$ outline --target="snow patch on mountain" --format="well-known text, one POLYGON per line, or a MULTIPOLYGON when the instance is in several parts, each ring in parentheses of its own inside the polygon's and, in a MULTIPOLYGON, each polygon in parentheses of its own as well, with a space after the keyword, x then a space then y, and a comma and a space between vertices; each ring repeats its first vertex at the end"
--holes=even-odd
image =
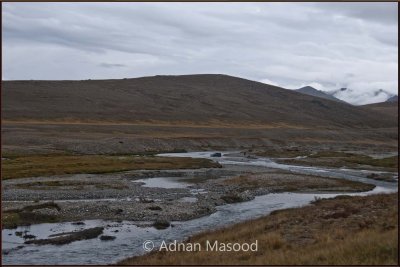
POLYGON ((361 91, 348 88, 342 88, 328 92, 326 93, 330 95, 354 105, 362 105, 374 103, 385 102, 390 98, 394 96, 394 94, 382 89, 361 92, 361 91))

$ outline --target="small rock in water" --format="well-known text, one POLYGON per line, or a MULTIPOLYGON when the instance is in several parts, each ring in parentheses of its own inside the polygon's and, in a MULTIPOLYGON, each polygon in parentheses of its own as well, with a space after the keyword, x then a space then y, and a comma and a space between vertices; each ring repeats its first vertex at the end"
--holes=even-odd
POLYGON ((33 239, 37 237, 35 235, 27 234, 26 234, 22 237, 25 239, 33 239))
POLYGON ((113 236, 102 235, 101 237, 100 235, 100 240, 105 241, 111 241, 117 239, 115 238, 117 237, 113 236))
POLYGON ((15 234, 17 236, 22 237, 23 232, 21 231, 16 231, 15 234))
POLYGON ((170 225, 170 222, 163 220, 157 220, 159 221, 155 221, 153 224, 153 227, 159 230, 165 229, 169 227, 170 227, 171 223, 170 225))
POLYGON ((70 224, 75 225, 85 225, 85 223, 80 221, 78 222, 73 222, 70 224))
POLYGON ((223 155, 219 152, 211 154, 211 157, 220 157, 223 155))
POLYGON ((54 245, 64 245, 76 241, 91 239, 96 238, 103 233, 104 228, 102 227, 93 227, 95 228, 91 228, 80 231, 74 232, 67 232, 63 235, 57 234, 57 237, 54 238, 29 240, 24 242, 26 244, 47 245, 49 244, 54 245))

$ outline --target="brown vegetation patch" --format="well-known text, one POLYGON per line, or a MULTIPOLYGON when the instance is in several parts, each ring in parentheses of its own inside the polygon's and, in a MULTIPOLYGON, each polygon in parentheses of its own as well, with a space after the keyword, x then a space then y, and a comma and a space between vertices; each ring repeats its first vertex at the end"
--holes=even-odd
POLYGON ((18 209, 14 209, 4 210, 2 214, 1 220, 3 228, 15 228, 21 225, 28 225, 37 223, 52 222, 56 222, 58 218, 55 214, 48 214, 46 213, 36 212, 45 209, 55 209, 56 211, 60 211, 60 207, 56 203, 52 202, 47 202, 39 204, 26 206, 22 208, 18 209))
POLYGON ((2 162, 2 179, 7 179, 27 177, 45 176, 82 173, 105 173, 118 172, 132 170, 184 169, 209 168, 219 167, 221 166, 217 163, 207 159, 180 158, 164 157, 138 156, 124 156, 90 155, 29 155, 25 156, 18 156, 2 162))
POLYGON ((259 188, 267 188, 275 192, 302 192, 319 191, 323 192, 356 191, 367 191, 371 190, 375 187, 374 185, 342 179, 326 178, 308 175, 301 175, 286 173, 264 173, 266 174, 244 175, 238 176, 230 179, 224 180, 224 183, 230 185, 238 185, 241 191, 252 190, 259 188))

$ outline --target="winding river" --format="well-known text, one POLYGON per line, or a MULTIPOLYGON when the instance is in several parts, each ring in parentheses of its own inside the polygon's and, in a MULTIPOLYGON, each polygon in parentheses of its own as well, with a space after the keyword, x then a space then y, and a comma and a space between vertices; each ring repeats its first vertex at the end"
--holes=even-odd
MULTIPOLYGON (((71 222, 38 224, 14 229, 6 229, 2 231, 3 264, 29 264, 33 265, 74 264, 111 264, 130 256, 145 254, 142 243, 150 239, 156 247, 160 245, 162 241, 182 240, 194 234, 207 230, 214 229, 265 215, 275 210, 302 206, 308 204, 317 197, 324 198, 330 198, 340 194, 302 193, 275 193, 256 197, 252 201, 225 205, 217 207, 217 211, 213 214, 192 220, 179 222, 172 222, 173 227, 161 230, 146 226, 146 222, 132 222, 126 221, 118 222, 99 220, 90 220, 84 221, 85 225, 76 225, 71 222), (53 234, 90 228, 100 226, 105 227, 104 234, 116 236, 115 241, 101 241, 97 239, 78 241, 62 246, 47 245, 41 246, 23 244, 23 239, 15 235, 15 231, 27 231, 41 239, 53 234)), ((182 153, 160 154, 162 156, 209 158, 217 161, 223 165, 232 164, 257 166, 288 170, 296 173, 309 174, 314 174, 326 177, 341 178, 370 183, 377 186, 369 192, 346 194, 349 195, 366 195, 370 194, 396 192, 398 183, 378 181, 366 178, 365 172, 358 170, 322 168, 314 167, 306 167, 278 164, 267 158, 249 159, 234 153, 225 153, 220 157, 211 157, 212 152, 193 152, 189 153, 182 153)))

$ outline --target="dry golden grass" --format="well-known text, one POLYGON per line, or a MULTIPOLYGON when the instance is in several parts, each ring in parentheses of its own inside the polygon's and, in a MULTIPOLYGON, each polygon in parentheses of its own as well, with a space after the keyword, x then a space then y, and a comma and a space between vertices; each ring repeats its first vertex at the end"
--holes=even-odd
POLYGON ((224 180, 224 184, 237 185, 243 190, 248 190, 265 187, 277 192, 284 191, 297 192, 320 191, 329 192, 336 191, 367 191, 371 190, 375 187, 374 185, 342 179, 325 178, 316 176, 306 175, 301 175, 286 173, 268 173, 264 174, 248 175, 243 175, 224 180))
POLYGON ((12 157, 6 160, 2 160, 2 179, 6 179, 55 175, 85 173, 105 173, 144 169, 148 170, 169 169, 180 169, 205 168, 219 167, 219 164, 207 159, 180 158, 164 157, 138 156, 116 156, 94 155, 32 155, 12 157))
POLYGON ((200 242, 204 249, 206 240, 224 242, 253 242, 258 239, 259 248, 257 252, 215 252, 205 250, 194 252, 156 252, 145 255, 124 260, 119 264, 136 265, 151 265, 155 264, 170 265, 188 264, 205 265, 237 264, 290 265, 300 264, 305 265, 328 264, 355 265, 360 264, 367 265, 398 264, 398 202, 397 193, 388 195, 376 195, 365 197, 338 197, 334 199, 317 201, 314 205, 307 206, 302 208, 282 210, 258 219, 238 224, 228 228, 200 234, 190 238, 190 242, 200 242))

